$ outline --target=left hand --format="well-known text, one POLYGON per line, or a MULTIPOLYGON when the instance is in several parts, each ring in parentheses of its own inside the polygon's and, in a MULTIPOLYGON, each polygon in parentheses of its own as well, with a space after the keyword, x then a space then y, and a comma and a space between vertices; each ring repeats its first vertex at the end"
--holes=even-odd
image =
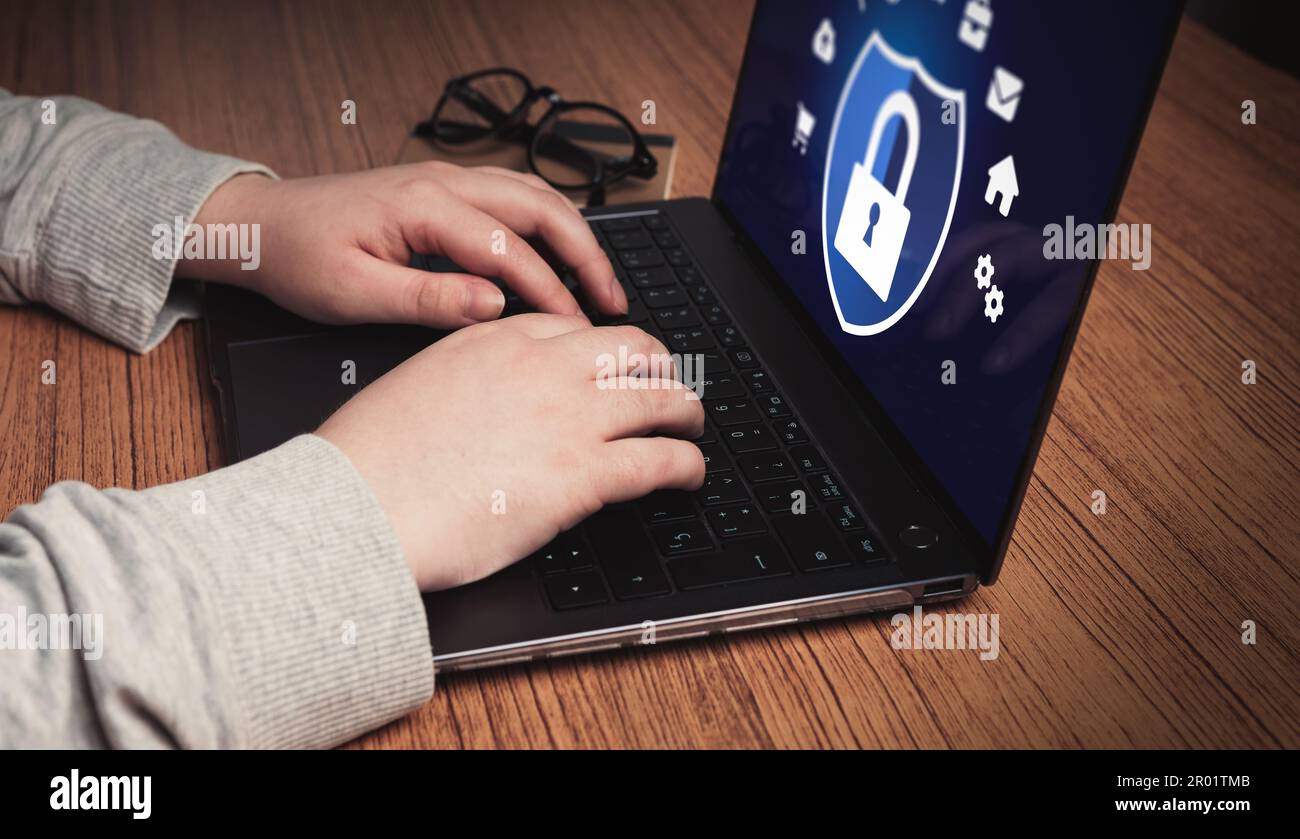
POLYGON ((241 270, 239 259, 182 261, 177 274, 251 288, 297 314, 324 323, 396 322, 451 329, 498 318, 506 302, 499 289, 482 277, 498 277, 536 309, 548 313, 581 315, 578 304, 550 267, 521 236, 540 236, 574 273, 584 291, 601 313, 625 313, 628 302, 609 262, 574 205, 537 176, 490 167, 467 169, 439 161, 339 175, 277 181, 258 175, 240 175, 220 186, 198 212, 194 224, 260 224, 260 263, 255 270, 241 270), (471 273, 433 273, 407 267, 413 252, 446 256, 471 273))

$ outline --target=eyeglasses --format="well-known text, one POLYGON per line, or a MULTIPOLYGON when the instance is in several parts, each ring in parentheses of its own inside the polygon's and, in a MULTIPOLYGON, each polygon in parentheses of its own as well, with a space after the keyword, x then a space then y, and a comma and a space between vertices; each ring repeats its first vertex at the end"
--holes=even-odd
POLYGON ((588 206, 604 205, 607 187, 628 176, 649 180, 657 173, 657 161, 632 123, 614 109, 594 102, 565 102, 551 86, 535 87, 525 74, 509 68, 491 68, 449 80, 430 119, 416 126, 415 135, 453 146, 463 145, 490 137, 527 145, 530 169, 559 190, 588 191, 588 206), (539 100, 547 100, 551 105, 537 124, 528 123, 528 113, 539 100))

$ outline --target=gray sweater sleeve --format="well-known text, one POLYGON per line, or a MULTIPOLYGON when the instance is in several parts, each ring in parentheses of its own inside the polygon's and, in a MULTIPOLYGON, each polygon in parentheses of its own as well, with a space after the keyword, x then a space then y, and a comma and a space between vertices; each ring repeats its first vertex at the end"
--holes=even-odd
MULTIPOLYGON (((187 747, 302 747, 338 744, 421 705, 433 691, 433 670, 423 606, 389 523, 364 481, 341 452, 320 437, 305 435, 259 457, 185 482, 140 491, 100 490, 72 481, 50 487, 39 502, 16 509, 0 527, 0 748, 36 746, 187 747)), ((193 216, 215 187, 238 172, 266 172, 262 167, 189 149, 159 124, 118 115, 81 100, 55 97, 55 124, 45 124, 43 102, 0 93, 0 303, 43 302, 127 347, 143 352, 161 340, 177 319, 193 313, 182 288, 172 282, 173 263, 152 258, 153 225, 193 216)))

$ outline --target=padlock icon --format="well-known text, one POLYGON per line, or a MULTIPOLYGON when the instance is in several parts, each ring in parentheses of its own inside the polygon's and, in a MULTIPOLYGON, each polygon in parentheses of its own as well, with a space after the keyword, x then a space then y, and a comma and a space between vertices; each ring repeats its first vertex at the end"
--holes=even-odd
POLYGON ((910 220, 910 212, 904 204, 919 150, 919 115, 915 101, 909 92, 900 89, 887 97, 875 117, 864 161, 854 165, 848 190, 843 203, 834 241, 834 247, 883 302, 888 298, 910 220), (892 193, 873 173, 884 129, 894 117, 901 119, 907 135, 907 148, 897 187, 892 193))
POLYGON ((959 26, 959 39, 974 51, 981 52, 984 48, 987 40, 993 17, 990 0, 968 0, 964 10, 964 14, 959 26))
POLYGON ((833 62, 835 53, 835 33, 830 18, 823 18, 814 34, 812 48, 814 55, 824 63, 829 65, 833 62))

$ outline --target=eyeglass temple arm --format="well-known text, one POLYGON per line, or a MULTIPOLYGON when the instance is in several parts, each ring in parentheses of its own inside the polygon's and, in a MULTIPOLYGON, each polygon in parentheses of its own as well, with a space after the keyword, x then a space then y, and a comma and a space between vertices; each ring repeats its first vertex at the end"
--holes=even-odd
POLYGON ((542 157, 555 161, 576 171, 588 173, 593 182, 598 182, 603 178, 606 161, 611 159, 592 151, 580 147, 560 135, 548 132, 535 147, 535 153, 542 157))
MULTIPOLYGON (((454 98, 486 120, 489 125, 500 125, 510 116, 488 99, 472 88, 461 85, 450 85, 446 95, 454 98)), ((443 118, 436 121, 432 118, 418 124, 415 131, 417 136, 438 136, 438 126, 468 129, 472 132, 479 127, 443 118)))

